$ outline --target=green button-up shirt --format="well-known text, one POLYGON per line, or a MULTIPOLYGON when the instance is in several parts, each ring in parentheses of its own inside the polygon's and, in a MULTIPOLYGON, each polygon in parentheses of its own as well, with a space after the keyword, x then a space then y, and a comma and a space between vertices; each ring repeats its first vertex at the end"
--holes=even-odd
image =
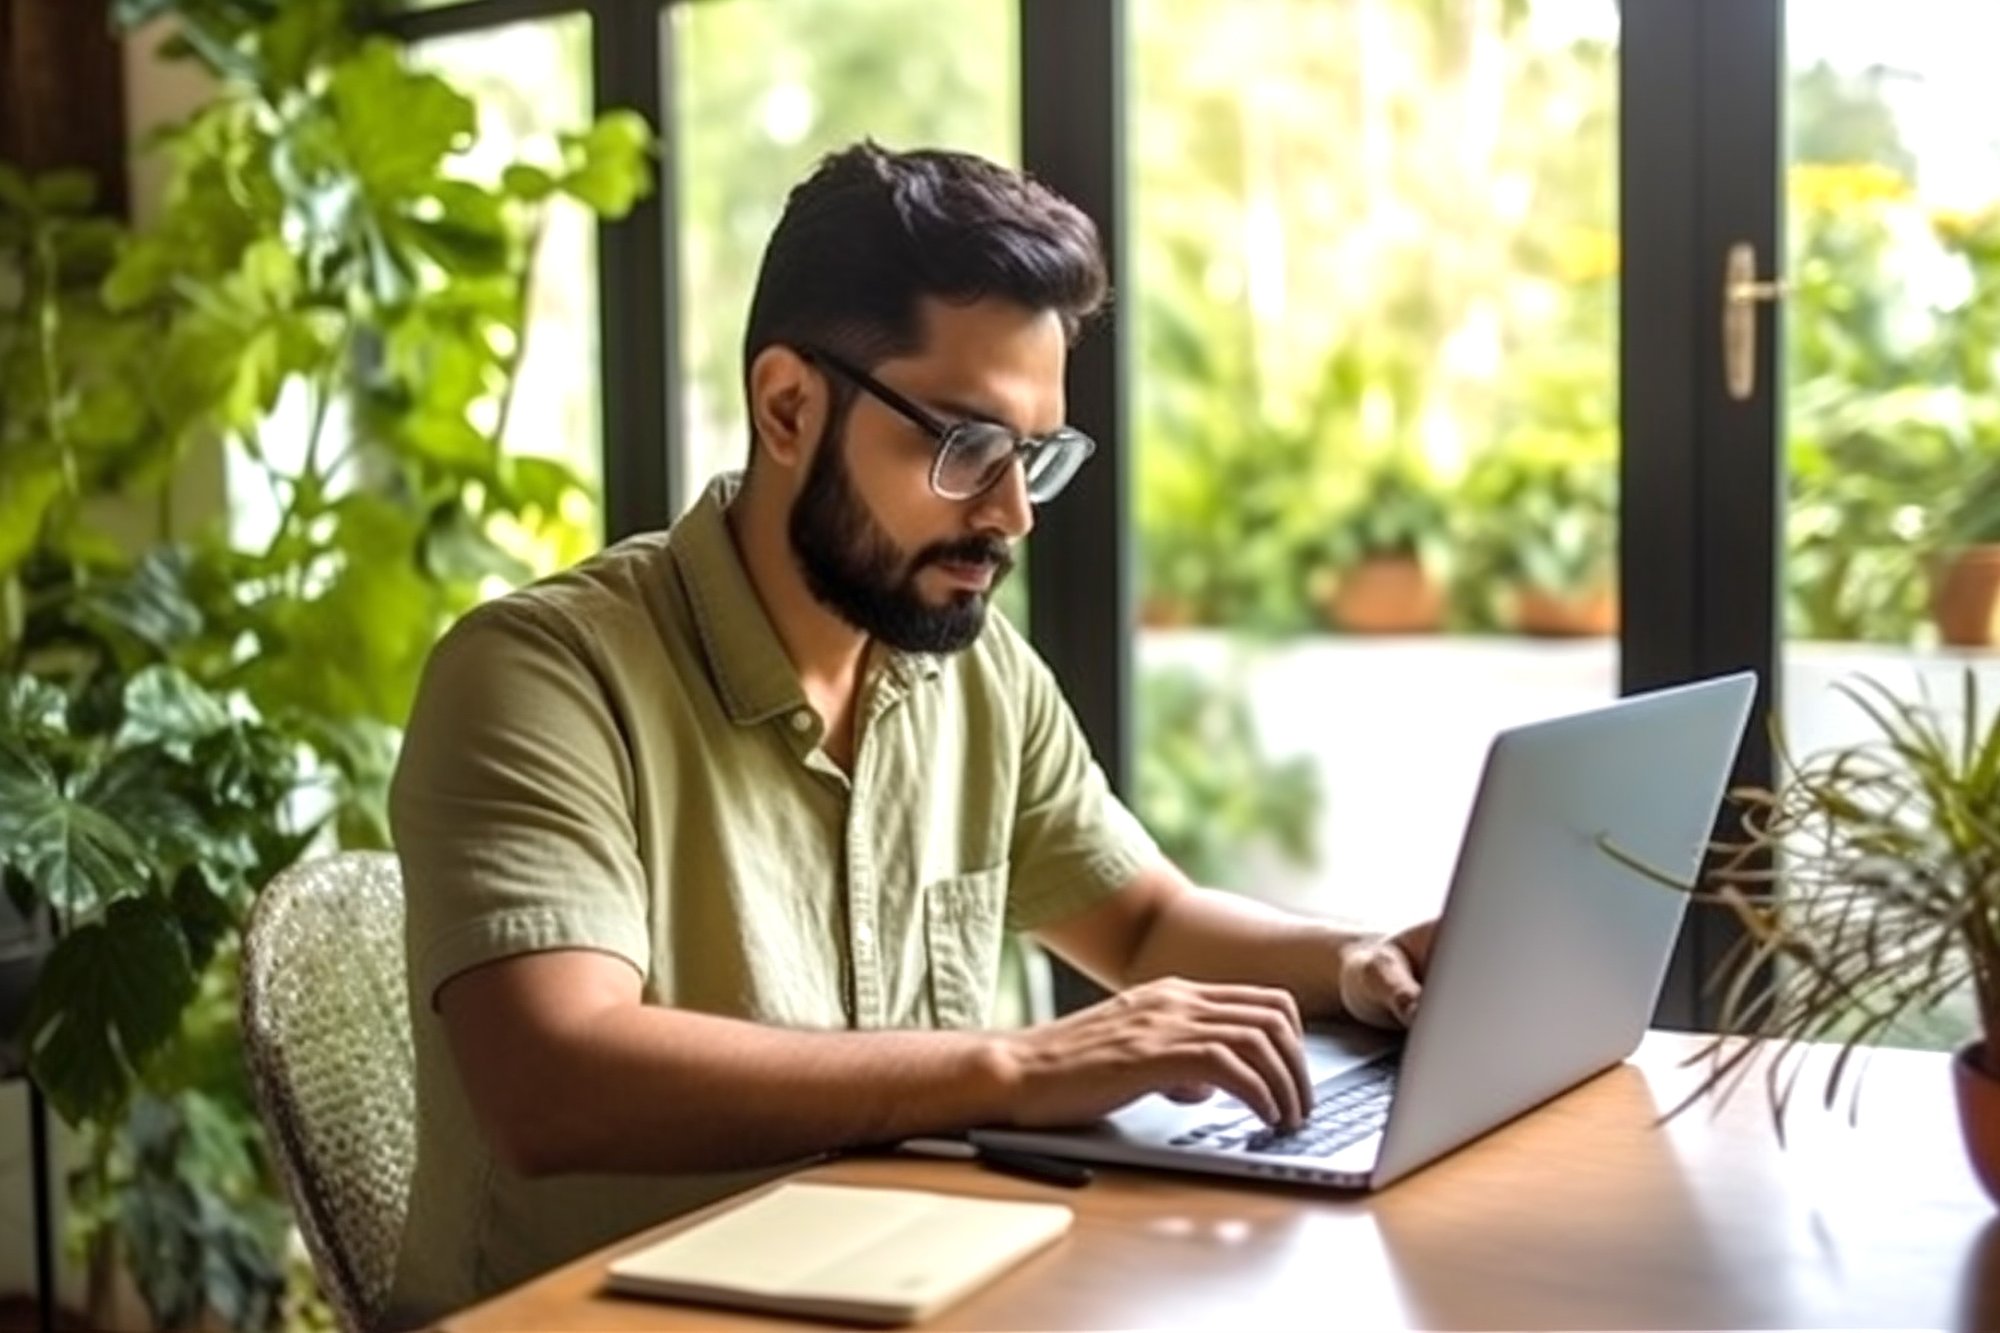
POLYGON ((735 479, 723 479, 670 532, 629 539, 569 572, 479 608, 446 635, 428 664, 392 790, 393 827, 408 897, 407 945, 418 1093, 418 1168, 390 1310, 400 1320, 428 1320, 645 1225, 759 1180, 769 1173, 522 1180, 495 1161, 464 1099, 432 1001, 443 982, 476 964, 539 950, 585 948, 623 957, 642 975, 645 1001, 801 1029, 971 1027, 989 1022, 1004 931, 1030 929, 1077 912, 1124 886, 1158 850, 1111 793, 1047 667, 997 615, 974 646, 948 658, 878 652, 865 686, 851 777, 821 751, 822 728, 741 564, 723 514, 735 479))

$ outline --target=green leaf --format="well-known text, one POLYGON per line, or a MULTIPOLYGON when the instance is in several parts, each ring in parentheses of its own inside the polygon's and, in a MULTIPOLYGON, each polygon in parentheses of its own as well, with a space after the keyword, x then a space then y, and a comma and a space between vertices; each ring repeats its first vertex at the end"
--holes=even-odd
POLYGON ((504 168, 501 179, 502 187, 509 193, 528 202, 538 202, 548 197, 557 187, 556 178, 546 171, 530 164, 516 163, 504 168))
POLYGON ((509 454, 501 459, 501 486, 505 505, 514 510, 533 508, 549 513, 559 512, 564 499, 571 494, 587 495, 591 487, 577 470, 563 461, 536 455, 509 454))
POLYGON ((0 735, 12 738, 36 739, 42 736, 61 736, 66 730, 67 701, 62 691, 53 684, 28 674, 17 674, 8 679, 4 690, 0 690, 0 735))
POLYGON ((599 118, 583 135, 564 136, 563 143, 571 165, 560 181, 561 188, 603 216, 616 219, 625 215, 636 201, 650 194, 653 184, 649 155, 653 144, 653 133, 644 118, 631 111, 613 111, 599 118))
POLYGON ((447 582, 458 581, 476 583, 490 576, 497 576, 512 584, 524 583, 533 576, 533 570, 525 563, 501 547, 488 536, 476 520, 459 505, 454 503, 435 510, 424 537, 423 558, 425 567, 434 578, 447 582))
POLYGON ((143 1062, 173 1035, 196 988, 185 940, 164 901, 149 895, 115 901, 101 919, 63 935, 46 961, 36 987, 27 1027, 31 1076, 70 1125, 108 1118, 127 1102, 143 1062))
POLYGON ((40 897, 65 914, 84 913, 146 884, 147 873, 139 847, 120 825, 85 799, 73 799, 46 761, 12 740, 0 741, 0 856, 34 885, 40 897))
POLYGON ((460 412, 427 410, 410 415, 403 423, 403 442, 416 454, 443 467, 478 473, 493 466, 495 454, 494 444, 470 424, 460 412))
POLYGON ((258 34, 258 46, 264 62, 266 82, 278 88, 295 88, 305 84, 313 68, 351 43, 354 23, 343 0, 287 0, 272 19, 263 24, 258 34))
POLYGON ((262 311, 281 309, 295 301, 300 288, 301 276, 298 262, 283 240, 277 237, 268 237, 256 241, 244 250, 238 276, 241 293, 252 308, 262 311))
POLYGON ((215 892, 202 868, 197 864, 189 864, 175 877, 170 899, 174 915, 185 935, 190 953, 191 965, 197 973, 206 969, 220 944, 234 932, 238 925, 236 917, 222 897, 215 892))
POLYGON ((439 266, 455 276, 479 276, 507 272, 512 251, 505 233, 479 229, 447 218, 434 221, 405 219, 389 229, 391 236, 403 237, 439 266))
POLYGON ((629 109, 619 109, 605 113, 597 119, 584 136, 585 147, 590 153, 622 156, 636 158, 651 151, 655 138, 652 128, 642 115, 629 109))
POLYGON ((118 1222, 128 1263, 141 1295, 160 1328, 189 1327, 199 1316, 205 1303, 200 1286, 202 1266, 199 1200, 189 1183, 172 1177, 120 1192, 118 1222))
POLYGON ((584 166, 564 176, 561 186, 565 191, 603 217, 615 220, 625 216, 637 200, 650 193, 650 181, 645 173, 629 164, 607 159, 593 159, 584 166))
POLYGON ((469 144, 476 130, 476 111, 471 101, 435 75, 416 73, 403 66, 398 46, 388 40, 371 40, 334 68, 326 94, 348 165, 377 203, 429 193, 445 157, 469 144))
POLYGON ((217 799, 256 817, 250 823, 260 834, 278 835, 283 825, 271 813, 302 784, 307 770, 301 755, 302 737, 266 726, 239 725, 211 739, 197 756, 207 767, 211 788, 217 799))
POLYGON ((276 329, 264 328, 256 331, 240 344, 222 405, 222 420, 229 426, 246 430, 254 427, 274 410, 284 380, 283 349, 276 329))
POLYGON ((247 690, 271 714, 294 708, 310 716, 361 716, 400 723, 406 716, 423 661, 454 606, 447 592, 424 574, 418 559, 425 520, 384 497, 357 494, 344 497, 335 507, 338 522, 337 545, 350 555, 325 593, 313 600, 289 603, 272 615, 273 649, 246 666, 247 690))
POLYGON ((249 1129, 236 1109, 198 1091, 190 1091, 178 1098, 185 1128, 185 1157, 192 1169, 190 1175, 219 1189, 258 1183, 259 1165, 248 1150, 249 1129))
POLYGON ((60 170, 40 176, 32 184, 33 197, 41 209, 47 213, 76 215, 85 214, 95 205, 98 191, 95 179, 87 172, 79 170, 60 170))
POLYGON ((11 459, 7 467, 0 470, 0 573, 16 568, 33 549, 41 534, 45 516, 63 492, 63 481, 59 463, 54 457, 37 458, 37 452, 23 447, 17 459, 11 459))
POLYGON ((134 748, 157 743, 167 753, 184 760, 191 756, 195 743, 231 725, 227 706, 175 667, 158 665, 143 669, 128 682, 123 694, 124 719, 116 738, 117 746, 134 748))
POLYGON ((123 248, 112 269, 101 284, 100 297, 111 312, 121 313, 136 309, 162 293, 175 269, 174 255, 161 238, 141 237, 123 248))
POLYGON ((120 631, 161 652, 169 652, 203 632, 204 617, 188 592, 189 560, 186 552, 172 547, 158 547, 148 552, 128 577, 95 586, 85 599, 85 610, 90 623, 120 631))
POLYGON ((186 0, 113 0, 111 11, 113 23, 124 30, 137 27, 178 8, 186 0))

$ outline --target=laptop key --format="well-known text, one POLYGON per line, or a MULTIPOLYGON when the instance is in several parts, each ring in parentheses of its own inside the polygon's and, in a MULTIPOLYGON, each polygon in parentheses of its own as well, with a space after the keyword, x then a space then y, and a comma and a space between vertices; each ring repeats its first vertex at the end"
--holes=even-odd
POLYGON ((1397 1070, 1391 1061, 1370 1068, 1366 1077, 1322 1094, 1304 1125, 1288 1135, 1264 1128, 1230 1143, 1216 1142, 1213 1147, 1241 1147, 1246 1151, 1270 1155, 1327 1157, 1379 1130, 1386 1122, 1397 1070))

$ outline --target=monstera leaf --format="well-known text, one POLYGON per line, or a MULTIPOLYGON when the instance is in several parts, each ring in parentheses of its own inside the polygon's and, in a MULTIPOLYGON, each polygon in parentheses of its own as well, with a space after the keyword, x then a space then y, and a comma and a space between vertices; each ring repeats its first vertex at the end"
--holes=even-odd
POLYGON ((0 858, 33 885, 37 895, 64 916, 89 911, 143 879, 145 871, 140 847, 119 823, 56 772, 45 758, 12 740, 0 740, 0 858))
POLYGON ((50 954, 38 982, 26 1029, 30 1072, 57 1111, 71 1124, 112 1115, 126 1102, 143 1062, 177 1031, 183 1009, 194 994, 196 980, 184 935, 166 901, 148 894, 120 899, 99 919, 68 933, 50 954))

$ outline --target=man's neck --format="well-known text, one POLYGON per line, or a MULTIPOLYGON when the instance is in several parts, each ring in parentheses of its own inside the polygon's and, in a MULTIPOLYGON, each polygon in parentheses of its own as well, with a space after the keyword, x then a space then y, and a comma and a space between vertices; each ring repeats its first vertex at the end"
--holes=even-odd
POLYGON ((747 478, 725 512, 728 529, 755 592, 799 678, 807 696, 830 722, 828 704, 852 699, 858 688, 872 640, 823 606, 808 588, 788 545, 784 515, 775 497, 767 496, 747 478))

